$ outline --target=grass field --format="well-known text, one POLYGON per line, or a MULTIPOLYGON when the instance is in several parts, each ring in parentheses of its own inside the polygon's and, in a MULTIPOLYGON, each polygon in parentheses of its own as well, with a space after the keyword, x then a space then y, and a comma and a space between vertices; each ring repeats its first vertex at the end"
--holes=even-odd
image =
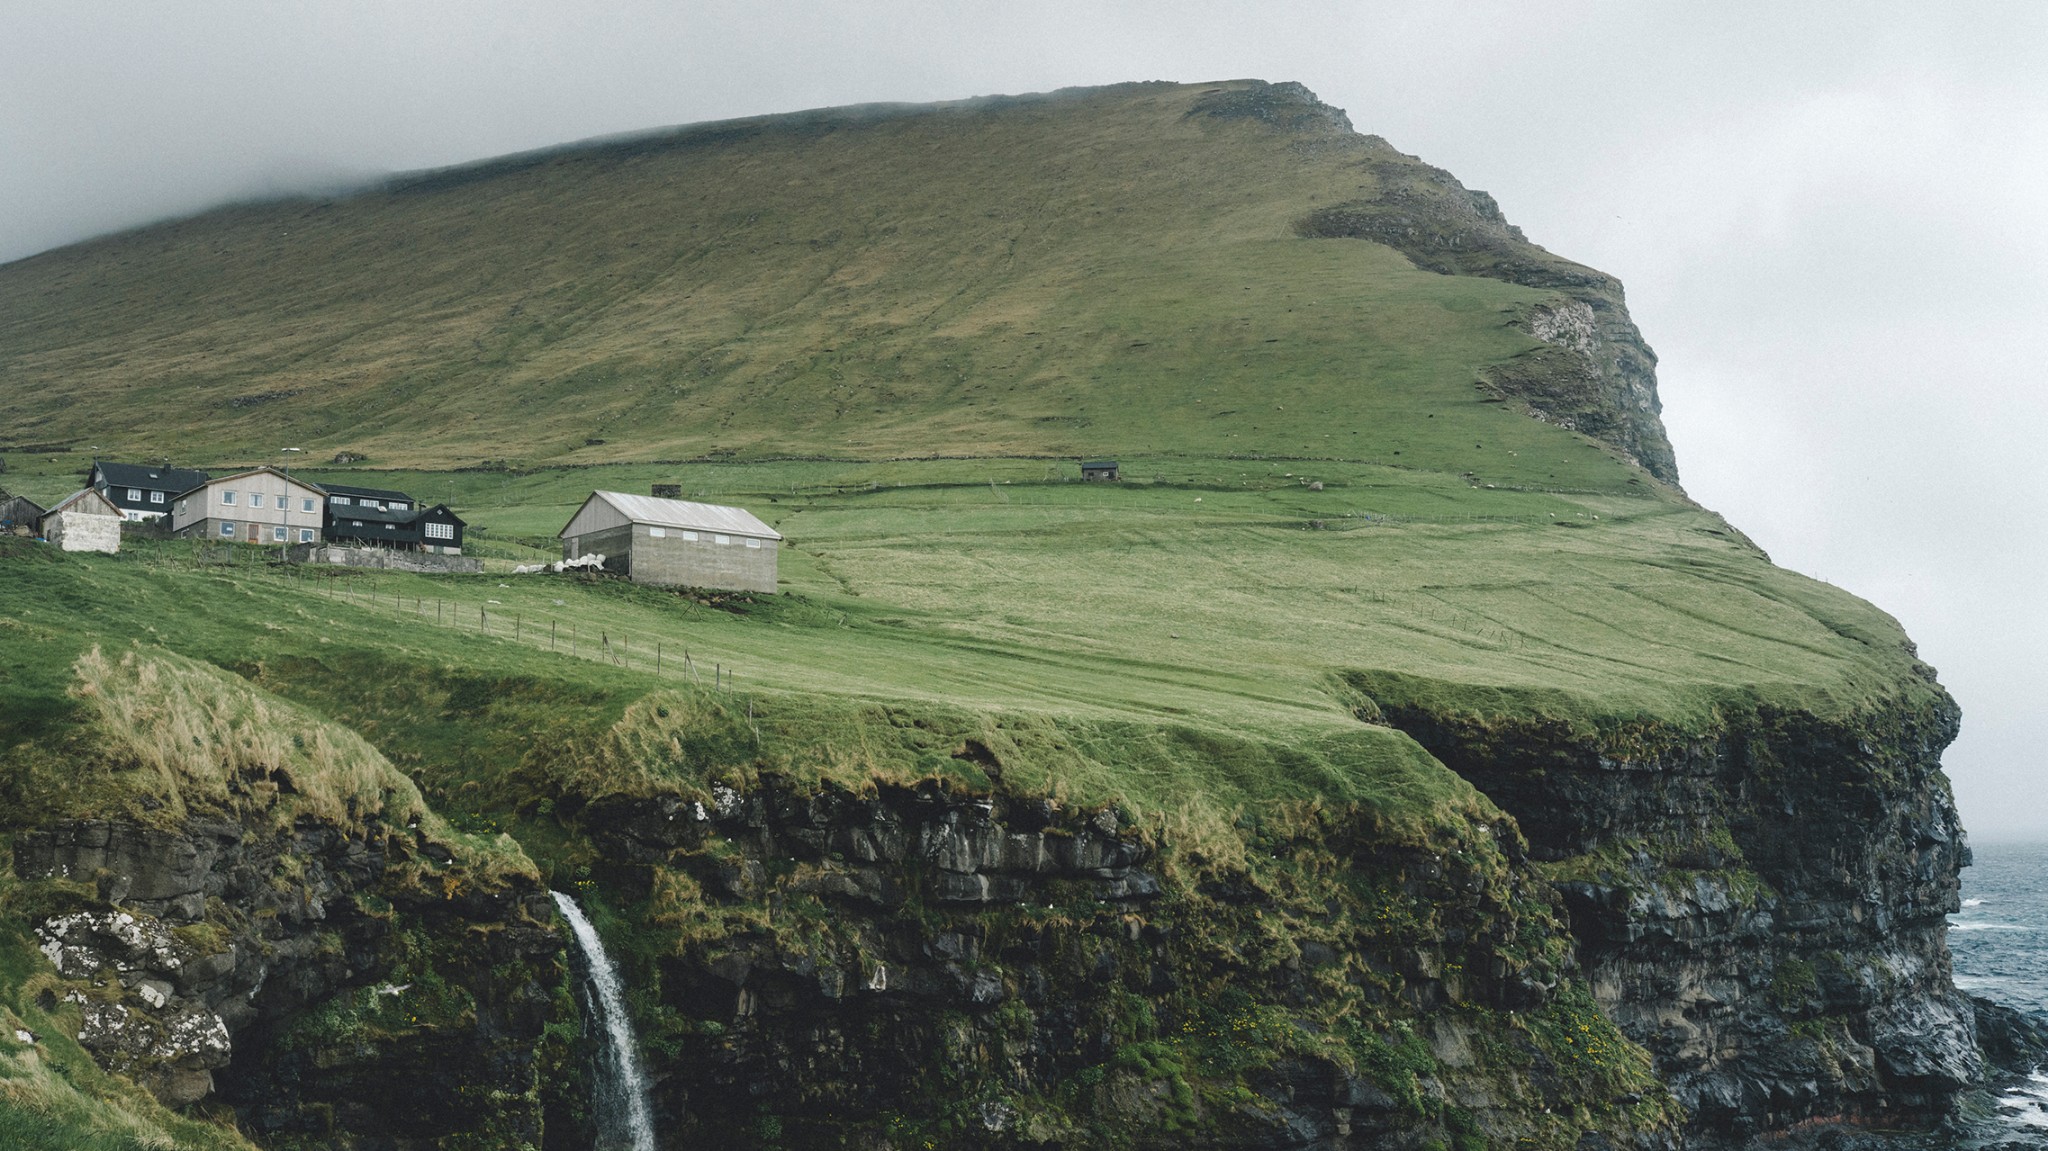
POLYGON ((391 477, 419 491, 446 481, 475 520, 508 537, 540 538, 557 529, 590 486, 633 486, 661 474, 702 497, 747 503, 790 538, 781 558, 786 593, 734 613, 647 588, 497 572, 481 579, 358 573, 314 579, 179 567, 180 544, 160 566, 147 540, 130 557, 67 560, 65 581, 141 580, 109 595, 153 605, 99 637, 115 644, 141 630, 180 650, 194 645, 172 621, 216 606, 181 602, 180 583, 233 580, 238 594, 278 597, 260 632, 194 652, 221 663, 260 659, 264 650, 406 646, 421 622, 518 632, 522 658, 559 668, 571 643, 586 657, 596 636, 612 640, 608 657, 648 661, 660 644, 669 678, 684 650, 698 669, 735 669, 750 691, 1047 713, 1096 720, 1197 723, 1285 742, 1314 731, 1356 730, 1343 675, 1383 671, 1488 692, 1521 692, 1589 718, 1639 715, 1703 724, 1720 701, 1763 696, 1824 711, 1859 705, 1913 681, 1905 641, 1890 618, 1847 594, 1773 567, 1715 517, 1654 488, 1635 496, 1489 490, 1452 477, 1353 465, 1289 474, 1277 464, 1214 460, 1162 465, 1159 477, 1106 486, 1045 480, 1041 461, 949 461, 842 467, 803 463, 391 477))

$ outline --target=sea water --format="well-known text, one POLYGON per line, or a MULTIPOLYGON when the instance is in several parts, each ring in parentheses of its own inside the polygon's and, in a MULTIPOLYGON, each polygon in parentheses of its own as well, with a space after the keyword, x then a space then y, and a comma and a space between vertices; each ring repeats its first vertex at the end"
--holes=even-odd
MULTIPOLYGON (((1957 986, 1968 993, 2039 1015, 2048 1015, 2048 844, 1992 844, 1976 846, 1973 865, 1962 873, 1962 908, 1951 917, 1949 938, 1957 986)), ((2031 1079, 2004 1092, 1998 1109, 2010 1134, 2032 1146, 2038 1140, 2048 1147, 2048 1076, 2037 1072, 2031 1079)))

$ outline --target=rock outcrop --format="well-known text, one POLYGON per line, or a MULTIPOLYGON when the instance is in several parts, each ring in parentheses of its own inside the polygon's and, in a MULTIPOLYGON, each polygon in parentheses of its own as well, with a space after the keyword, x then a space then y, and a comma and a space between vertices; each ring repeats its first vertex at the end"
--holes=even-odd
POLYGON ((1969 852, 1937 758, 1956 732, 1957 710, 1943 695, 1934 705, 1889 705, 1841 722, 1763 709, 1731 712, 1719 731, 1691 738, 1639 729, 1592 734, 1565 725, 1437 714, 1380 700, 1386 715, 1517 817, 1538 860, 1567 900, 1582 962, 1604 1010, 1656 1058, 1657 1070, 1689 1112, 1695 1141, 1711 1144, 1816 1120, 1931 1120, 1943 1115, 1954 1095, 1985 1076, 1971 1005, 1952 985, 1944 916, 1957 909, 1958 873, 1969 852))
POLYGON ((1190 115, 1252 119, 1352 153, 1366 196, 1310 210, 1295 223, 1296 234, 1310 239, 1363 239, 1393 247, 1423 269, 1444 274, 1488 277, 1555 293, 1520 319, 1521 327, 1545 345, 1490 371, 1483 383, 1495 396, 1521 404, 1534 417, 1574 429, 1614 446, 1662 481, 1678 484, 1675 455, 1661 422, 1655 375, 1656 357, 1627 313, 1622 285, 1611 276, 1557 256, 1532 243, 1507 220, 1491 194, 1465 188, 1454 176, 1397 151, 1381 137, 1355 134, 1347 117, 1295 82, 1222 90, 1198 100, 1190 115))
POLYGON ((195 818, 176 829, 84 819, 23 832, 14 843, 14 869, 51 908, 35 918, 35 933, 62 981, 61 999, 80 1005, 79 1041, 103 1067, 128 1074, 169 1105, 187 1105, 215 1095, 235 1105, 248 1129, 272 1137, 332 1136, 335 1147, 418 1146, 458 1133, 495 1132, 510 1144, 539 1142, 537 1047, 560 977, 559 944, 546 894, 529 881, 482 878, 455 862, 451 850, 414 828, 330 826, 306 819, 282 835, 228 820, 195 818))
POLYGON ((1365 816, 1306 817, 1288 829, 1243 829, 1251 858, 1207 866, 1185 847, 1164 854, 1114 809, 1078 810, 1041 797, 965 793, 939 785, 802 793, 770 778, 748 794, 719 785, 706 802, 675 795, 560 803, 598 848, 589 884, 649 924, 642 950, 625 957, 636 985, 661 1004, 645 1026, 663 1129, 681 1141, 874 1146, 1402 1147, 1535 1137, 1567 1143, 1596 1129, 1616 1145, 1669 1146, 1669 1101, 1571 978, 1566 939, 1549 896, 1511 861, 1520 849, 1510 825, 1471 822, 1418 839, 1375 831, 1365 816))

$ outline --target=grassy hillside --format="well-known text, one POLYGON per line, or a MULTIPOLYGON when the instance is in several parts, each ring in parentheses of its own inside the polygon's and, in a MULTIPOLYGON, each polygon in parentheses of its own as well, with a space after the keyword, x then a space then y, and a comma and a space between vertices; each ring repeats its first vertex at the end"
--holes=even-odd
MULTIPOLYGON (((1442 275, 1377 242, 1302 236, 1316 209, 1374 196, 1419 215, 1456 183, 1276 88, 1242 82, 1217 86, 1141 85, 927 108, 850 110, 711 125, 425 176, 345 199, 238 206, 45 254, 0 268, 0 368, 14 397, 6 446, 49 444, 197 464, 271 459, 279 446, 366 453, 376 464, 436 468, 507 459, 521 465, 695 458, 1163 455, 1306 457, 1472 471, 1502 482, 1615 490, 1633 475, 1587 438, 1509 415, 1479 383, 1501 365, 1544 360, 1525 318, 1560 293, 1485 275, 1442 275)), ((1595 274, 1516 241, 1521 258, 1566 280, 1595 274)))
POLYGON ((254 574, 237 594, 276 597, 261 631, 208 640, 215 604, 182 581, 224 578, 138 557, 35 569, 34 580, 135 579, 160 608, 105 629, 64 620, 68 648, 139 637, 246 671, 268 647, 307 659, 359 648, 403 663, 426 600, 514 618, 526 661, 541 627, 690 651, 764 693, 1041 715, 1090 723, 1191 724, 1285 747, 1337 736, 1414 752, 1402 735, 1358 724, 1360 683, 1602 722, 1646 717, 1702 728, 1725 706, 1765 701, 1831 711, 1931 689, 1896 624, 1869 605, 1781 570, 1662 478, 1648 362, 1609 279, 1525 243, 1485 197, 1350 126, 1299 87, 1149 84, 917 108, 858 108, 686 128, 418 176, 338 201, 253 204, 111 237, 0 268, 0 366, 17 397, 8 483, 33 496, 61 495, 90 453, 208 465, 361 451, 368 461, 314 475, 405 488, 463 509, 495 564, 540 553, 588 489, 674 482, 700 498, 747 504, 785 532, 784 598, 730 614, 647 591, 545 582, 362 576, 319 584, 364 589, 347 638, 292 585, 254 574), (1629 392, 1598 439, 1533 412, 1599 391, 1588 382, 1621 361, 1629 392), (1130 478, 1116 486, 1072 484, 1072 455, 1117 455, 1130 478))

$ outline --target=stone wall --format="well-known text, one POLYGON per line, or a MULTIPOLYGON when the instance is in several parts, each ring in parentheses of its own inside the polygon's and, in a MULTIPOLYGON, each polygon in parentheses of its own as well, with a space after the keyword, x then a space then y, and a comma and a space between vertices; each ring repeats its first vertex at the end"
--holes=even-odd
POLYGON ((312 544, 293 547, 289 553, 292 562, 395 570, 431 574, 479 574, 484 569, 480 558, 421 551, 400 551, 391 549, 348 547, 332 544, 312 544))
POLYGON ((122 521, 119 517, 93 514, 76 510, 61 512, 46 518, 42 526, 45 539, 65 551, 76 552, 86 551, 112 554, 119 551, 122 521))
POLYGON ((698 531, 696 540, 687 539, 681 529, 633 525, 632 578, 637 582, 663 586, 682 586, 773 594, 777 589, 777 540, 758 540, 759 547, 747 547, 748 536, 724 535, 729 543, 719 544, 715 532, 698 531))

